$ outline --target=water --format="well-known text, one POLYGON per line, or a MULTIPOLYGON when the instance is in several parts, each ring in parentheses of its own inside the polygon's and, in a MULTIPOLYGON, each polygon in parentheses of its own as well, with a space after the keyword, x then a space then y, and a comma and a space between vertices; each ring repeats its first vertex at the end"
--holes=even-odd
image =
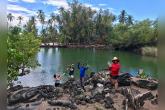
MULTIPOLYGON (((149 75, 153 77, 157 77, 157 60, 156 58, 143 56, 137 55, 133 53, 128 52, 116 51, 104 50, 90 49, 70 48, 41 48, 40 52, 38 53, 36 57, 41 65, 41 66, 36 68, 29 74, 25 76, 21 77, 19 77, 19 81, 25 86, 36 86, 44 84, 54 84, 53 77, 54 73, 58 72, 62 74, 63 73, 67 73, 66 69, 68 64, 75 64, 76 71, 75 73, 78 78, 79 74, 77 67, 77 62, 81 62, 86 63, 90 66, 88 72, 89 73, 92 71, 96 72, 104 69, 107 68, 107 62, 112 60, 111 59, 115 56, 116 56, 120 59, 121 67, 121 72, 128 72, 132 74, 136 74, 139 68, 143 68, 145 72, 149 75)), ((63 75, 63 80, 65 80, 67 75, 63 75)))

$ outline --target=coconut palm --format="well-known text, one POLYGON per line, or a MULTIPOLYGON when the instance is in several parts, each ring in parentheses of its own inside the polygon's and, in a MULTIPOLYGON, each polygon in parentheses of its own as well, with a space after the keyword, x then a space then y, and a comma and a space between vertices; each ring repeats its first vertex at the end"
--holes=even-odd
POLYGON ((19 24, 20 25, 21 25, 23 18, 22 16, 18 16, 19 24))
POLYGON ((127 20, 126 16, 127 14, 125 10, 122 10, 120 15, 119 16, 119 22, 123 24, 125 24, 126 20, 127 20))
POLYGON ((7 16, 8 21, 11 23, 13 21, 14 17, 10 12, 7 16))
POLYGON ((42 25, 42 31, 45 23, 45 15, 43 11, 42 10, 38 10, 37 14, 39 14, 37 16, 40 21, 40 22, 42 25))
POLYGON ((127 25, 133 25, 133 17, 130 15, 128 15, 127 22, 126 20, 127 25))
POLYGON ((56 18, 55 14, 53 13, 52 12, 50 16, 51 16, 52 23, 54 24, 53 27, 55 26, 56 18))

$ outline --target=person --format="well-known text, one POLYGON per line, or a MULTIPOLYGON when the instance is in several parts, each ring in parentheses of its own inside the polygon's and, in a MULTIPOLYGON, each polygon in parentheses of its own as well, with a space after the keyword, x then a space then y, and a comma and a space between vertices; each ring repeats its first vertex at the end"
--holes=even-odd
POLYGON ((80 71, 80 82, 81 86, 85 91, 84 85, 84 81, 85 73, 88 68, 86 65, 87 64, 83 64, 81 67, 79 62, 78 64, 78 68, 80 71))
POLYGON ((74 76, 74 72, 75 68, 74 69, 74 64, 73 64, 69 66, 70 67, 66 69, 69 70, 69 74, 71 78, 72 77, 74 76))
POLYGON ((138 77, 143 79, 147 79, 147 75, 145 73, 143 69, 139 69, 138 74, 137 78, 138 77))
POLYGON ((61 78, 60 74, 54 74, 55 87, 59 87, 60 85, 61 78))
POLYGON ((118 78, 120 69, 120 65, 119 60, 117 57, 114 57, 112 60, 112 64, 108 62, 108 68, 110 75, 110 79, 112 83, 115 87, 115 91, 119 90, 118 89, 118 78))

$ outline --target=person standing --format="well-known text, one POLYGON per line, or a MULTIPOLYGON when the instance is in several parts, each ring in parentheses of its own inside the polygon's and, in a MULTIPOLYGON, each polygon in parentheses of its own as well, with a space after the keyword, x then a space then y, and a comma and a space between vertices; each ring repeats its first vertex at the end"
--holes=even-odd
POLYGON ((85 73, 88 68, 84 63, 81 67, 79 62, 78 64, 78 68, 80 71, 80 82, 81 86, 85 91, 84 85, 84 81, 85 73))
POLYGON ((112 83, 115 87, 116 92, 118 89, 118 78, 120 69, 120 65, 119 60, 117 57, 114 57, 112 60, 112 64, 108 62, 108 68, 110 75, 110 79, 112 83))
POLYGON ((69 66, 70 67, 66 69, 70 72, 69 73, 70 77, 74 77, 74 70, 75 72, 74 64, 73 64, 69 66))

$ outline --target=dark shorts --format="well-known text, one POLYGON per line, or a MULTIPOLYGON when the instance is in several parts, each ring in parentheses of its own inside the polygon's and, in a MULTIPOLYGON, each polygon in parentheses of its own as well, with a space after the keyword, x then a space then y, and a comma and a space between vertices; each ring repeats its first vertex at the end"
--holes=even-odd
POLYGON ((118 76, 114 76, 110 75, 111 78, 115 80, 119 79, 118 78, 118 76))
POLYGON ((74 75, 74 71, 70 71, 69 73, 70 77, 72 75, 74 75))
POLYGON ((59 87, 60 85, 60 83, 55 83, 55 87, 59 87))

